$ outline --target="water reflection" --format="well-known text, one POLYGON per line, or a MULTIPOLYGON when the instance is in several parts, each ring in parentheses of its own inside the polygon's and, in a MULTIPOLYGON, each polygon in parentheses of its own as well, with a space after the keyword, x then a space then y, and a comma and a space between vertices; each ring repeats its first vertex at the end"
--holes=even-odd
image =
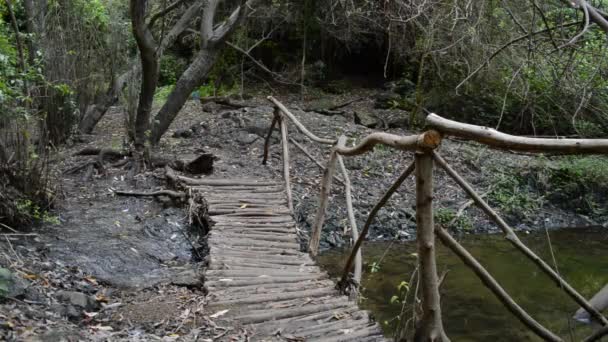
MULTIPOLYGON (((531 262, 518 252, 501 236, 469 236, 461 237, 461 242, 503 286, 512 297, 539 322, 566 340, 573 336, 576 341, 580 340, 593 330, 569 319, 579 307, 568 297, 531 262)), ((442 306, 446 331, 453 341, 540 341, 513 317, 471 271, 467 268, 446 248, 438 246, 438 267, 440 271, 450 270, 442 287, 442 306)), ((363 253, 365 264, 363 284, 364 288, 362 306, 372 311, 384 327, 387 335, 394 333, 394 319, 399 313, 401 304, 390 302, 391 297, 397 293, 397 287, 403 280, 408 281, 415 267, 415 244, 382 243, 366 243, 363 253), (376 273, 370 273, 371 266, 384 256, 376 273)), ((590 297, 608 282, 608 230, 569 229, 549 232, 559 272, 586 297, 590 297)), ((523 236, 522 240, 549 263, 553 264, 546 234, 542 232, 523 236)), ((337 276, 346 258, 346 250, 333 250, 320 255, 319 261, 332 275, 337 276)))

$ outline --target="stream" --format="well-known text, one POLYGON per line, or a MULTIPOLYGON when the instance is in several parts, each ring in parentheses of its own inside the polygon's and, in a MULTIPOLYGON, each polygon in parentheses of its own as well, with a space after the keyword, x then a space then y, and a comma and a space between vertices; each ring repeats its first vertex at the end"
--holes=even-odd
MULTIPOLYGON (((542 324, 565 339, 578 341, 591 333, 592 328, 569 319, 579 307, 530 261, 525 256, 514 249, 501 235, 464 235, 458 239, 486 268, 518 303, 542 324)), ((449 270, 441 289, 444 326, 452 341, 537 341, 541 340, 525 328, 494 296, 482 283, 451 251, 439 244, 437 252, 439 273, 449 270)), ((416 264, 416 243, 369 242, 363 246, 364 269, 361 305, 372 312, 376 319, 383 327, 387 336, 392 336, 402 304, 390 300, 394 295, 398 295, 398 286, 403 281, 409 281, 416 264)), ((549 231, 551 243, 560 274, 588 299, 608 282, 608 229, 584 229, 578 228, 549 231)), ((318 262, 334 277, 338 277, 350 250, 329 250, 318 257, 318 262)), ((543 231, 526 235, 520 233, 522 240, 545 260, 553 265, 547 234, 543 231)))

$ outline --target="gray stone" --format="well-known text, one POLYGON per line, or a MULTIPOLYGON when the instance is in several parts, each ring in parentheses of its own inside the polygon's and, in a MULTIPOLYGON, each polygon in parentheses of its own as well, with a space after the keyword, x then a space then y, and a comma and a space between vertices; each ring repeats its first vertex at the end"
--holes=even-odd
POLYGON ((197 287, 202 287, 202 279, 201 275, 197 270, 193 269, 189 269, 179 273, 173 277, 171 283, 178 286, 197 287))
POLYGON ((369 128, 373 128, 377 127, 379 123, 379 119, 375 116, 372 114, 364 112, 357 112, 356 110, 355 115, 355 123, 369 128))
POLYGON ((93 311, 99 308, 99 304, 92 296, 88 296, 80 292, 68 291, 59 291, 56 295, 56 299, 60 302, 67 305, 72 305, 76 307, 81 308, 88 311, 93 311))
POLYGON ((243 145, 249 145, 251 144, 260 138, 258 135, 254 134, 248 133, 245 131, 240 131, 237 136, 236 139, 237 142, 243 145))
POLYGON ((376 96, 374 107, 377 109, 390 109, 394 107, 401 100, 401 96, 399 94, 391 93, 381 93, 376 96))
POLYGON ((6 296, 14 298, 23 296, 28 285, 26 281, 16 276, 6 268, 0 268, 0 298, 6 296))

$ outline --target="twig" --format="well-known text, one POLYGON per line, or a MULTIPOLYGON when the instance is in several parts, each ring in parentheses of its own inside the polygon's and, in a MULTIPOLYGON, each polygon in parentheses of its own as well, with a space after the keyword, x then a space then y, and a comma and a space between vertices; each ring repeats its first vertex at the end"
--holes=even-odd
POLYGON ((125 191, 115 190, 114 193, 119 196, 140 197, 148 197, 167 196, 173 198, 182 199, 182 200, 186 198, 186 193, 169 190, 163 190, 152 192, 129 192, 125 191))
POLYGON ((2 223, 0 223, 0 227, 1 226, 15 233, 19 233, 18 231, 7 225, 2 223))

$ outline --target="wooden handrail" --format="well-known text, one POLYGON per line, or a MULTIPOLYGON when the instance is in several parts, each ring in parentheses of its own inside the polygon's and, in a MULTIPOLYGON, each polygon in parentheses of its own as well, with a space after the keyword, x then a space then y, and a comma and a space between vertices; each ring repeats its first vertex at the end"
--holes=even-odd
POLYGON ((437 148, 441 142, 441 134, 435 130, 430 130, 419 135, 403 136, 387 133, 381 133, 379 132, 370 134, 363 139, 359 144, 352 148, 344 147, 339 147, 335 148, 338 153, 345 156, 354 156, 363 154, 373 149, 377 145, 381 144, 395 148, 399 150, 409 151, 424 150, 431 150, 437 148))
POLYGON ((334 145, 336 142, 336 140, 321 138, 317 136, 311 132, 291 113, 288 108, 279 101, 272 96, 268 96, 268 100, 272 102, 276 107, 280 109, 282 113, 290 119, 302 133, 312 140, 319 143, 329 145, 334 145))
POLYGON ((426 124, 428 128, 434 129, 444 134, 476 141, 496 148, 510 150, 541 153, 566 154, 608 154, 608 139, 565 139, 531 138, 512 135, 503 133, 491 128, 463 123, 447 119, 435 114, 429 114, 426 119, 426 124))

